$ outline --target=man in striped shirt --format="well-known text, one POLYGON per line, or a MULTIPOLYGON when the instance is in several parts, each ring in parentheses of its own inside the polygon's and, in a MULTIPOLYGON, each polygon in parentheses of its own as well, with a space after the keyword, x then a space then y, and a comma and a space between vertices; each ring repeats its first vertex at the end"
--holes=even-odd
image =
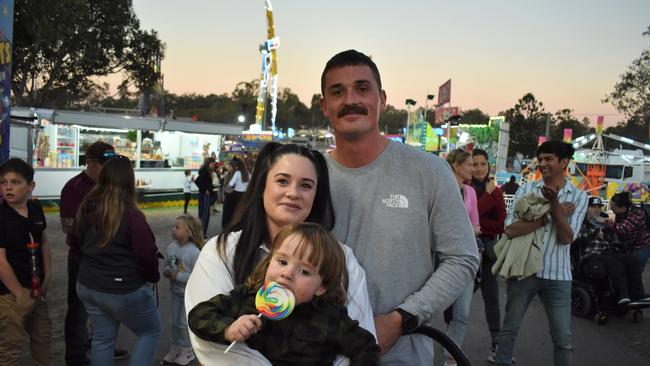
POLYGON ((546 310, 551 335, 554 346, 554 366, 570 365, 571 341, 570 323, 571 319, 571 289, 570 244, 577 236, 586 213, 588 200, 586 193, 578 189, 564 176, 564 172, 573 156, 574 150, 571 145, 560 141, 548 141, 538 147, 537 152, 538 168, 542 176, 542 180, 529 182, 519 188, 514 198, 514 203, 525 195, 532 192, 548 199, 550 204, 549 215, 532 222, 514 221, 514 213, 511 209, 505 223, 505 234, 511 238, 527 234, 540 228, 544 229, 542 248, 543 268, 534 275, 520 280, 512 279, 507 280, 507 303, 503 327, 497 339, 498 343, 495 360, 497 365, 511 365, 516 336, 529 305, 535 295, 539 296, 546 310))

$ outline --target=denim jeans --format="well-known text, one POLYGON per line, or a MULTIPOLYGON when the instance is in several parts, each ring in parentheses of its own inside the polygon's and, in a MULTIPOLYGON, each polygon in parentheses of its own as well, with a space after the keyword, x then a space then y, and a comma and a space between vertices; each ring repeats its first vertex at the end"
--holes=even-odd
POLYGON ((67 266, 68 272, 67 305, 68 305, 65 320, 64 334, 65 340, 65 360, 67 366, 87 365, 86 353, 90 347, 87 325, 88 316, 85 308, 78 296, 76 290, 77 279, 79 270, 80 259, 68 254, 67 266))
POLYGON ((199 192, 198 201, 198 216, 202 224, 203 231, 204 237, 207 237, 207 233, 209 225, 211 211, 210 213, 210 195, 205 192, 199 192))
POLYGON ((501 317, 499 305, 499 286, 497 280, 498 275, 492 274, 491 268, 495 262, 496 257, 494 253, 494 246, 498 240, 495 239, 484 239, 484 243, 485 247, 482 255, 480 288, 483 299, 485 316, 487 321, 491 337, 491 342, 494 344, 501 329, 501 317))
POLYGON ((650 258, 650 246, 640 248, 636 249, 636 248, 632 249, 631 253, 630 254, 635 257, 639 259, 641 262, 641 273, 643 273, 645 266, 650 258))
POLYGON ((474 291, 474 281, 471 281, 461 293, 452 305, 452 317, 447 330, 447 335, 462 348, 465 333, 469 317, 471 303, 474 291))
POLYGON ((507 279, 507 301, 503 327, 497 340, 496 365, 512 365, 512 358, 516 337, 527 309, 535 295, 539 296, 544 306, 549 324, 550 332, 554 347, 553 356, 555 366, 570 366, 571 346, 571 334, 570 330, 571 314, 571 281, 563 281, 542 279, 533 275, 521 280, 507 279))
POLYGON ((173 292, 171 294, 171 322, 172 344, 179 347, 186 348, 190 348, 191 346, 187 321, 184 304, 184 296, 173 292))
POLYGON ((77 282, 77 293, 85 306, 92 325, 91 365, 96 366, 114 365, 114 348, 116 335, 121 322, 134 333, 138 338, 131 352, 129 366, 152 365, 161 331, 159 312, 155 304, 153 289, 147 284, 130 293, 124 294, 117 294, 105 293, 90 289, 77 282))

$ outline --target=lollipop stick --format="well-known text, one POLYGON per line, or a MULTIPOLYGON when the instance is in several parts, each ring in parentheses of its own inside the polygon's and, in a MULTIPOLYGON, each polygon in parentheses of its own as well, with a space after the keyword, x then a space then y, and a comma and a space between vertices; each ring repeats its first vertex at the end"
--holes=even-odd
MULTIPOLYGON (((227 348, 224 352, 224 354, 228 352, 237 342, 238 341, 233 341, 227 348)), ((262 316, 262 314, 260 314, 259 313, 258 318, 261 318, 262 316)))

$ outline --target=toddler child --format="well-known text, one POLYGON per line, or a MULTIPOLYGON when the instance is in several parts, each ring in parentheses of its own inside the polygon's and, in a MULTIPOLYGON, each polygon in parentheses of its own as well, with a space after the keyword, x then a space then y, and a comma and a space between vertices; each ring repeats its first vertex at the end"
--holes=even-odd
POLYGON ((172 342, 171 349, 164 358, 164 362, 186 365, 195 359, 191 346, 187 326, 187 320, 185 316, 184 299, 185 287, 194 266, 199 256, 200 250, 204 242, 203 232, 199 221, 188 213, 177 217, 171 236, 174 240, 168 247, 163 273, 164 276, 170 279, 172 310, 172 342))
POLYGON ((372 334, 359 326, 358 322, 350 319, 344 306, 346 298, 347 276, 344 253, 334 237, 317 224, 309 223, 299 223, 286 226, 278 233, 273 243, 270 255, 260 262, 245 284, 236 286, 228 295, 220 294, 207 301, 200 303, 191 310, 188 316, 188 323, 194 334, 205 340, 227 344, 234 341, 247 343, 250 347, 259 351, 274 365, 304 364, 315 365, 331 365, 338 353, 349 357, 352 365, 374 365, 379 363, 379 348, 372 334), (294 293, 296 306, 289 316, 279 321, 260 319, 255 306, 255 296, 260 286, 273 280, 294 293))

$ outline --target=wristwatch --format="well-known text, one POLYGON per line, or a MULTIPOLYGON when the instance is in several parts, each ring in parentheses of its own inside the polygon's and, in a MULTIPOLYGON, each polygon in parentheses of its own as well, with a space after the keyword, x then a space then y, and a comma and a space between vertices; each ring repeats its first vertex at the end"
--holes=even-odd
POLYGON ((401 326, 402 334, 409 334, 419 326, 418 321, 416 316, 400 308, 396 308, 396 310, 401 316, 401 326))

